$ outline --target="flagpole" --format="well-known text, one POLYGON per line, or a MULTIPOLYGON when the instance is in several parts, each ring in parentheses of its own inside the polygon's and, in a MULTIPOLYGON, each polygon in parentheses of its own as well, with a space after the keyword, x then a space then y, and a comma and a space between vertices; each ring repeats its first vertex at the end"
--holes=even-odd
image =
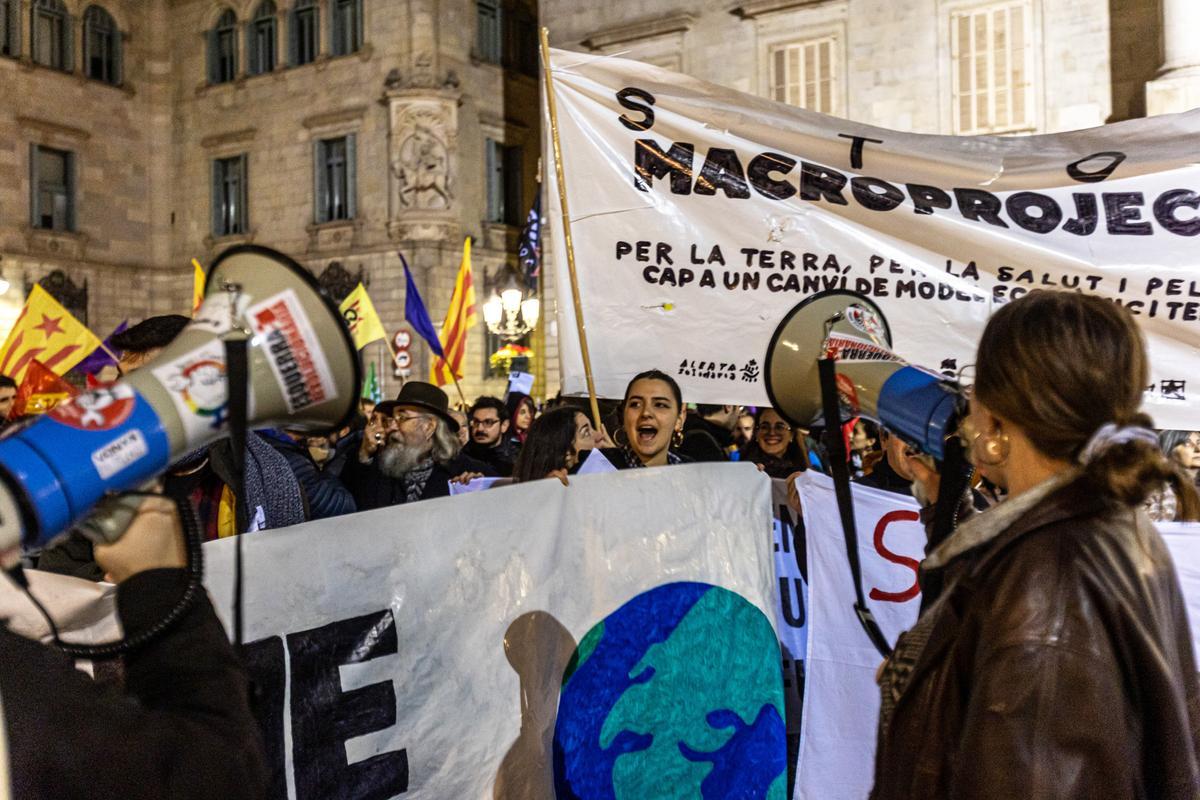
POLYGON ((591 364, 577 275, 560 142, 557 113, 550 60, 548 28, 542 27, 540 31, 540 40, 555 165, 556 177, 562 217, 563 234, 577 328, 594 425, 599 431, 601 421, 591 364))

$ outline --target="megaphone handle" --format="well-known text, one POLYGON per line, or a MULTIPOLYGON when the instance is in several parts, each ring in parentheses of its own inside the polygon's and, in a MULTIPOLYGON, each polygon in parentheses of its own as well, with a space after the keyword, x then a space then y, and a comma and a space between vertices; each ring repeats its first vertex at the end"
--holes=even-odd
POLYGON ((818 362, 818 373, 820 382, 825 430, 825 439, 846 548, 856 596, 855 613, 868 637, 884 659, 890 656, 891 648, 866 604, 862 584, 857 532, 851 490, 845 441, 842 435, 840 404, 836 381, 836 361, 830 358, 820 358, 818 362))
POLYGON ((245 467, 248 412, 249 370, 247 339, 243 336, 231 336, 224 339, 229 398, 229 428, 234 467, 232 473, 234 485, 230 487, 234 497, 235 517, 238 529, 235 535, 234 553, 233 643, 239 650, 243 642, 243 569, 241 536, 248 531, 249 523, 249 511, 245 493, 245 467))

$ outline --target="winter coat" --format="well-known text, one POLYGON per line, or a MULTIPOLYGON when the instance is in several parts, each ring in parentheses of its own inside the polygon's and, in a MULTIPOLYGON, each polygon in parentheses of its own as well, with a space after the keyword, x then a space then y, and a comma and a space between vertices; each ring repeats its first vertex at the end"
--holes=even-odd
POLYGON ((1070 473, 972 518, 936 549, 922 565, 923 577, 944 573, 943 593, 900 640, 881 677, 883 699, 875 768, 874 800, 961 798, 1195 798, 1200 795, 1200 693, 1186 608, 1172 561, 1160 536, 1142 510, 1115 504, 1084 478, 1070 473))
MULTIPOLYGON (((378 469, 375 459, 363 464, 356 456, 348 459, 342 474, 342 482, 353 495, 359 510, 368 510, 407 503, 406 490, 403 481, 386 476, 378 469)), ((495 476, 495 472, 488 466, 461 453, 448 462, 434 464, 419 499, 424 500, 449 496, 449 480, 467 472, 477 472, 487 476, 495 476)))
POLYGON ((323 471, 312 458, 305 443, 296 441, 281 433, 274 431, 259 431, 262 438, 286 459, 306 499, 309 519, 322 519, 352 513, 357 510, 354 498, 334 474, 323 471))

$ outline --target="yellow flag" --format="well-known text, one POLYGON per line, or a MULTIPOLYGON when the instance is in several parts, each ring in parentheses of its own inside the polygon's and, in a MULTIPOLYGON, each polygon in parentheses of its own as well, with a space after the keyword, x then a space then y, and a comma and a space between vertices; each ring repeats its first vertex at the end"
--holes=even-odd
POLYGON ((350 330, 356 346, 359 350, 371 342, 382 339, 387 340, 387 335, 364 285, 360 282, 354 290, 348 295, 339 308, 350 330))
POLYGON ((194 268, 193 277, 193 302, 192 311, 193 317, 203 301, 206 284, 206 277, 203 269, 198 260, 193 258, 191 262, 194 268))
POLYGON ((101 345, 101 340, 75 318, 47 292, 39 285, 35 285, 11 331, 0 349, 0 373, 9 376, 20 384, 31 361, 36 359, 56 374, 63 375, 101 345))

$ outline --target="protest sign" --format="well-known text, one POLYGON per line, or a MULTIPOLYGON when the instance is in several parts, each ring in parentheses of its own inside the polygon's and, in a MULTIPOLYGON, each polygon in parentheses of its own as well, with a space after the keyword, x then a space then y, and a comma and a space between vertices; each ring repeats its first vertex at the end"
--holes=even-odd
MULTIPOLYGON (((872 784, 877 721, 880 699, 874 676, 882 659, 866 635, 854 611, 855 595, 832 479, 809 470, 797 479, 805 529, 811 601, 804 706, 795 795, 798 800, 860 800, 867 797, 872 784)), ((853 493, 863 585, 869 607, 890 643, 917 620, 920 602, 916 568, 923 557, 925 530, 918 521, 917 503, 910 497, 855 485, 853 493)))
MULTIPOLYGON (((1200 171, 1192 144, 1200 127, 1200 112, 1125 122, 1092 130, 1031 137, 946 137, 901 133, 832 118, 620 58, 553 50, 551 60, 581 297, 598 395, 620 398, 631 375, 648 368, 663 368, 678 380, 688 402, 766 404, 763 361, 773 331, 789 309, 821 289, 847 289, 870 296, 889 321, 896 351, 908 361, 952 373, 974 362, 976 342, 992 310, 1035 288, 1079 290, 1118 300, 1136 314, 1149 343, 1152 371, 1145 408, 1163 427, 1188 428, 1200 420, 1200 389, 1194 377, 1195 344, 1200 334, 1200 278, 1196 271, 1196 236, 1200 234, 1200 171)), ((570 293, 563 293, 558 302, 564 392, 579 394, 586 388, 570 293)), ((549 203, 558 285, 569 286, 560 206, 549 203)), ((555 169, 548 169, 552 195, 558 191, 555 169)))
POLYGON ((780 479, 772 479, 772 493, 774 566, 777 583, 776 627, 781 647, 789 765, 789 795, 795 781, 794 767, 798 754, 801 730, 809 617, 808 608, 807 558, 803 524, 797 514, 787 504, 787 481, 780 479))
MULTIPOLYGON (((546 480, 258 533, 244 539, 247 656, 263 696, 265 740, 276 773, 272 798, 449 797, 531 798, 553 796, 550 748, 565 670, 574 654, 579 667, 567 685, 576 708, 602 709, 589 671, 620 661, 609 642, 624 641, 637 624, 612 613, 631 606, 642 623, 657 624, 681 609, 705 610, 695 586, 708 583, 711 613, 702 623, 690 611, 643 657, 654 671, 608 698, 614 720, 625 719, 631 709, 668 708, 678 717, 663 721, 655 770, 661 794, 634 792, 627 797, 693 796, 680 788, 711 770, 704 756, 758 720, 739 711, 741 726, 709 725, 708 712, 747 708, 743 688, 777 693, 778 769, 770 797, 784 798, 783 726, 778 644, 771 628, 775 605, 770 537, 770 483, 762 474, 739 465, 694 465, 662 470, 637 470, 572 479, 570 487, 546 480), (712 692, 738 691, 740 704, 711 706, 721 701, 696 692, 695 670, 713 671, 746 633, 748 611, 767 627, 771 687, 729 679, 709 687, 712 692), (741 608, 724 628, 717 612, 732 603, 741 608), (586 634, 603 620, 614 638, 586 634)), ((224 540, 206 544, 208 585, 221 617, 229 622, 233 542, 224 540)), ((635 746, 610 770, 613 783, 639 772, 628 767, 651 752, 635 746)), ((614 671, 627 684, 643 670, 635 659, 614 671)))

